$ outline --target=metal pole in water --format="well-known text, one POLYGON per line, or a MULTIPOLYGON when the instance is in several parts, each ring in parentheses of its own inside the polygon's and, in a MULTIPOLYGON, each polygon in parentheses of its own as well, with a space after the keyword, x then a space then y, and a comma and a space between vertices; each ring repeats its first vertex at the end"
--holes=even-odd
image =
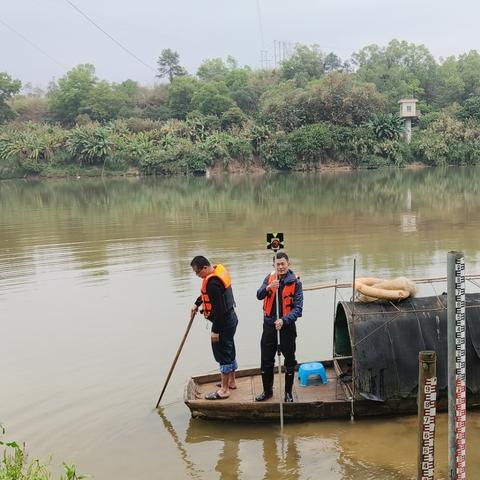
POLYGON ((448 437, 449 453, 448 451, 449 480, 466 480, 466 462, 465 443, 466 421, 466 340, 465 303, 465 262, 463 253, 452 251, 447 254, 447 310, 448 364, 448 437))
MULTIPOLYGON (((284 422, 283 409, 282 387, 281 368, 281 345, 280 330, 277 330, 277 347, 278 369, 279 395, 280 418, 281 434, 283 435, 284 422)), ((280 317, 279 316, 280 297, 279 292, 280 288, 278 287, 276 291, 276 317, 277 321, 280 317)), ((275 277, 278 281, 278 274, 276 268, 276 262, 277 254, 278 250, 274 250, 274 265, 276 277, 275 277)))
POLYGON ((417 480, 434 480, 434 451, 435 431, 437 388, 436 365, 436 351, 419 351, 419 377, 417 402, 418 408, 418 455, 417 480))
MULTIPOLYGON (((284 237, 283 233, 267 233, 266 237, 267 245, 267 249, 273 250, 274 254, 273 259, 273 263, 275 274, 275 281, 279 280, 276 263, 277 258, 277 254, 283 246, 284 237)), ((282 390, 281 369, 281 341, 280 330, 277 330, 277 347, 278 369, 279 393, 280 421, 282 440, 282 452, 283 450, 283 433, 284 423, 282 390)), ((279 285, 275 293, 276 299, 276 320, 280 319, 279 314, 280 299, 279 297, 280 287, 279 285)))

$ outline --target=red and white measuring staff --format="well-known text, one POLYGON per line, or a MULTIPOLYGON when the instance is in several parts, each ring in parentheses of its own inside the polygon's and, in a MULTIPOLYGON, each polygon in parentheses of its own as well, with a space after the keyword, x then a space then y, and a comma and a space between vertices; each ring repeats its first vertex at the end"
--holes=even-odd
POLYGON ((455 454, 456 476, 456 480, 462 480, 466 479, 466 453, 465 449, 466 427, 466 332, 465 309, 465 262, 463 257, 456 259, 455 264, 455 338, 456 342, 455 357, 455 442, 456 450, 455 454))
POLYGON ((437 391, 437 377, 426 378, 425 381, 424 390, 425 398, 423 406, 423 423, 422 438, 421 461, 421 480, 434 480, 434 447, 435 427, 436 413, 437 391))

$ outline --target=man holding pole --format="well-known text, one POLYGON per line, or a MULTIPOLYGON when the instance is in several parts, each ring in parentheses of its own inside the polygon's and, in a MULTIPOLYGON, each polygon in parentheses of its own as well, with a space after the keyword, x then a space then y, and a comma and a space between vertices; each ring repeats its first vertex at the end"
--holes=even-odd
POLYGON ((294 370, 297 362, 295 357, 296 343, 296 319, 302 316, 303 302, 303 292, 302 285, 299 279, 289 267, 289 258, 285 252, 276 252, 274 258, 274 271, 266 277, 257 292, 257 300, 263 300, 264 321, 263 326, 263 332, 261 340, 261 365, 263 392, 256 397, 255 401, 263 401, 273 396, 273 385, 275 358, 278 340, 277 331, 280 331, 280 351, 284 355, 285 379, 285 387, 284 402, 293 402, 292 390, 294 379, 294 370), (275 300, 278 293, 278 301, 275 300))
POLYGON ((196 314, 199 308, 203 303, 203 316, 212 322, 211 333, 211 341, 213 354, 220 367, 221 379, 220 389, 205 396, 206 400, 216 400, 228 398, 230 394, 230 389, 236 388, 235 381, 235 371, 237 367, 234 337, 238 322, 234 308, 235 304, 231 283, 230 274, 222 264, 211 265, 208 259, 203 256, 195 256, 191 262, 192 271, 202 280, 201 294, 197 299, 191 310, 192 316, 196 314))

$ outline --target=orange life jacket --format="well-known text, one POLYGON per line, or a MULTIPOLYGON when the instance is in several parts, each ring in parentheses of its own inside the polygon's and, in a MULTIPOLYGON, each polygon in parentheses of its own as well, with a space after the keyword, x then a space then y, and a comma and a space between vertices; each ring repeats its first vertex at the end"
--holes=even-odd
POLYGON ((223 309, 224 313, 230 311, 234 306, 233 292, 231 286, 231 280, 230 275, 226 268, 223 265, 219 264, 213 266, 214 270, 211 274, 207 275, 203 280, 201 288, 201 298, 203 305, 203 313, 205 318, 209 318, 212 310, 212 305, 207 292, 207 285, 209 280, 213 277, 219 278, 225 287, 225 291, 223 295, 223 309))
MULTIPOLYGON (((293 302, 294 296, 296 289, 297 281, 285 284, 282 291, 282 308, 283 316, 287 315, 291 311, 293 307, 293 302)), ((276 288, 272 288, 270 291, 270 295, 268 295, 264 298, 263 305, 263 309, 266 316, 270 316, 271 314, 276 295, 276 288)), ((276 273, 275 271, 270 274, 268 281, 268 285, 276 279, 276 273)), ((299 275, 295 275, 297 280, 299 275)))

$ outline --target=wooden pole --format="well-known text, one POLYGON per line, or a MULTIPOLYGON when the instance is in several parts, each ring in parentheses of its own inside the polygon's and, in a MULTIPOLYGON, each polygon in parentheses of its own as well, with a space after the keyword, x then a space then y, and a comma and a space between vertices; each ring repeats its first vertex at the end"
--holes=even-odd
POLYGON ((178 348, 166 380, 155 408, 158 408, 160 403, 169 381, 181 352, 189 332, 193 322, 196 313, 192 311, 191 316, 184 335, 180 344, 178 348))
POLYGON ((355 290, 356 268, 356 259, 354 259, 353 266, 352 291, 352 324, 351 335, 352 357, 352 388, 351 405, 350 420, 354 422, 354 406, 355 388, 355 384, 356 380, 355 377, 356 373, 355 362, 355 290))
POLYGON ((465 301, 465 263, 463 253, 451 251, 447 256, 447 312, 448 378, 448 441, 449 449, 448 453, 449 475, 449 480, 462 480, 466 479, 465 442, 466 414, 466 348, 465 301))
MULTIPOLYGON (((337 279, 335 279, 335 283, 333 303, 333 319, 332 324, 335 325, 336 311, 336 307, 337 287, 337 279)), ((333 336, 332 355, 335 356, 335 330, 334 328, 333 336)))
POLYGON ((417 402, 418 408, 418 451, 417 480, 434 480, 434 451, 435 431, 437 388, 436 365, 436 351, 419 351, 419 377, 417 402))

